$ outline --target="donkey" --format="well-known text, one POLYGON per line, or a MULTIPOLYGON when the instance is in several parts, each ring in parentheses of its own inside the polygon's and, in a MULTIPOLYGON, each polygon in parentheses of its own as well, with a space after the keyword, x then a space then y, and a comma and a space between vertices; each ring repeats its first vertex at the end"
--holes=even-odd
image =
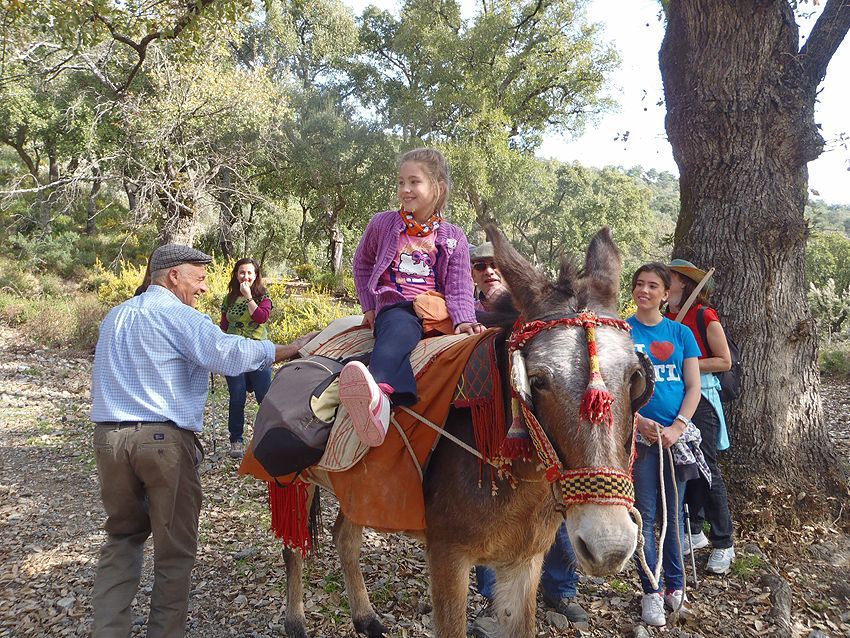
MULTIPOLYGON (((427 466, 424 483, 427 528, 423 534, 430 571, 435 637, 465 638, 470 566, 483 563, 495 569, 497 586, 494 609, 504 637, 529 638, 535 636, 536 595, 544 555, 564 519, 582 572, 593 576, 619 572, 635 551, 638 530, 629 513, 629 504, 569 503, 540 467, 540 460, 513 462, 514 485, 496 477, 497 493, 494 497, 487 481, 479 488, 479 460, 450 441, 441 438, 427 466)), ((531 389, 531 409, 565 472, 578 468, 609 471, 629 476, 635 409, 649 397, 652 380, 626 331, 603 325, 595 329, 599 366, 612 401, 609 424, 594 424, 583 417, 580 405, 592 371, 585 329, 554 323, 520 348, 531 389)), ((617 294, 622 266, 621 257, 605 227, 590 242, 583 270, 578 274, 566 259, 555 283, 529 264, 493 226, 486 231, 494 246, 498 266, 525 321, 572 318, 585 308, 616 323, 617 294)), ((333 527, 334 542, 339 553, 355 630, 372 638, 382 637, 386 631, 371 605, 359 565, 363 529, 340 514, 333 527)), ((284 550, 288 584, 285 627, 290 638, 307 638, 302 592, 302 559, 298 553, 284 550)), ((470 445, 474 441, 469 410, 452 409, 444 428, 470 445)), ((508 379, 507 348, 498 356, 502 379, 508 379)))

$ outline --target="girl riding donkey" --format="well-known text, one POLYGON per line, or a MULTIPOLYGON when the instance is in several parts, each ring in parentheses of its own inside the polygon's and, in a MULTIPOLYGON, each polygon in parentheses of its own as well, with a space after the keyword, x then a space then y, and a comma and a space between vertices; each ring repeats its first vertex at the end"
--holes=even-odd
POLYGON ((383 443, 388 427, 391 405, 411 406, 418 402, 416 383, 409 359, 411 351, 423 337, 423 323, 414 310, 414 300, 421 295, 439 293, 444 297, 448 315, 455 333, 479 333, 484 329, 475 319, 467 237, 461 229, 445 221, 443 215, 451 185, 446 157, 434 149, 419 148, 406 153, 400 157, 397 192, 402 208, 376 214, 369 223, 354 256, 353 270, 357 292, 364 314, 363 324, 374 330, 375 344, 368 368, 359 362, 349 362, 340 374, 340 400, 350 414, 353 427, 362 441, 372 447, 383 443))

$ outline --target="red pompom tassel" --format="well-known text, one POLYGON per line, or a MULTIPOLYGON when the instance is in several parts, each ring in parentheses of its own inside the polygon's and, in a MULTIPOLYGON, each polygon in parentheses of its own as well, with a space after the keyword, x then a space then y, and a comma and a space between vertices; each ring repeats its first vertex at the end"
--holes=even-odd
POLYGON ((303 558, 313 546, 309 528, 308 504, 309 498, 308 486, 305 482, 297 480, 290 484, 284 485, 269 483, 269 505, 271 513, 271 528, 276 537, 280 538, 286 547, 300 550, 303 558))
POLYGON ((610 427, 613 423, 612 407, 614 400, 612 396, 605 387, 598 387, 588 386, 580 404, 580 416, 593 424, 598 425, 604 423, 610 427))

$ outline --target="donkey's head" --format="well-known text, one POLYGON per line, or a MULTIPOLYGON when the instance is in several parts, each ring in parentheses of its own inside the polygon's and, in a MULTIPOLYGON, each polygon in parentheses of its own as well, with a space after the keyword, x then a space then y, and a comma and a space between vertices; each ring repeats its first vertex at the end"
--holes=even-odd
MULTIPOLYGON (((596 423, 584 416, 580 406, 587 390, 591 374, 586 331, 580 326, 554 324, 550 329, 542 330, 521 349, 531 391, 532 409, 565 470, 586 470, 581 474, 599 477, 608 470, 622 478, 629 475, 633 430, 633 411, 651 388, 646 369, 635 353, 633 344, 627 332, 614 326, 599 325, 594 329, 601 378, 612 399, 610 423, 596 423)), ((622 266, 621 258, 607 227, 600 230, 591 241, 582 270, 578 273, 569 260, 563 259, 557 280, 553 281, 526 261, 493 226, 486 233, 494 245, 496 261, 525 322, 554 320, 573 317, 586 308, 600 317, 617 318, 617 294, 622 266)), ((589 574, 602 575, 619 571, 634 552, 638 531, 622 498, 601 505, 605 498, 569 499, 566 518, 570 538, 583 571, 589 574)))

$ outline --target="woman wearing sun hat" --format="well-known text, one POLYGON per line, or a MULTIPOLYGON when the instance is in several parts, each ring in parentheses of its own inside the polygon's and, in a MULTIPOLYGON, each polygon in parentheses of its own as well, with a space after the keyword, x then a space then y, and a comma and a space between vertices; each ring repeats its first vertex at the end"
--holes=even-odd
MULTIPOLYGON (((735 556, 733 544, 733 526, 728 504, 727 490, 717 460, 717 453, 728 448, 729 443, 724 414, 719 395, 719 379, 713 374, 731 369, 731 357, 724 331, 716 311, 708 305, 708 296, 715 286, 710 277, 682 319, 682 323, 692 331, 700 349, 699 368, 701 376, 701 399, 692 420, 702 434, 701 448, 711 473, 711 485, 702 477, 688 481, 685 500, 688 505, 692 528, 691 546, 696 549, 707 546, 710 542, 713 548, 707 566, 708 571, 722 574, 728 571, 735 556), (704 321, 707 344, 703 340, 697 323, 701 313, 704 321), (703 532, 703 513, 710 525, 709 538, 703 532)), ((669 266, 672 276, 667 317, 674 319, 707 273, 685 259, 673 259, 669 266)))

